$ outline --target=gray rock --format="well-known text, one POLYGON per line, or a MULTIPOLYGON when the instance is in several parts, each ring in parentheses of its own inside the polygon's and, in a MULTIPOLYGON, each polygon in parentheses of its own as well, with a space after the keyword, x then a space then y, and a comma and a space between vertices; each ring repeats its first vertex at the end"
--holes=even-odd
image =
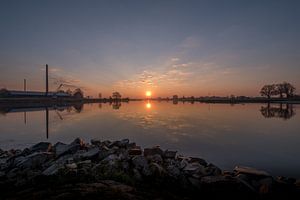
POLYGON ((166 169, 167 169, 168 174, 172 177, 178 177, 181 173, 180 169, 176 166, 174 165, 168 165, 166 169))
POLYGON ((81 149, 82 148, 85 146, 84 140, 83 142, 83 139, 79 138, 77 138, 70 144, 73 145, 71 144, 75 145, 79 145, 81 149))
POLYGON ((58 173, 59 170, 64 168, 64 165, 58 163, 54 163, 54 164, 50 166, 42 172, 43 175, 48 176, 54 175, 58 173))
POLYGON ((200 164, 204 166, 207 166, 208 165, 206 161, 203 159, 194 157, 190 157, 190 162, 198 162, 200 164))
POLYGON ((188 180, 193 187, 200 189, 201 187, 201 183, 199 179, 191 177, 188 177, 188 180))
POLYGON ((138 181, 142 181, 142 176, 140 172, 136 169, 133 169, 133 178, 138 181))
POLYGON ((203 174, 205 171, 205 167, 201 165, 200 164, 195 162, 196 163, 189 163, 182 169, 187 173, 192 174, 199 173, 203 174))
POLYGON ((222 176, 206 176, 201 178, 201 183, 204 184, 212 184, 227 182, 228 180, 226 177, 222 176))
POLYGON ((143 170, 143 169, 148 167, 148 163, 145 157, 143 156, 136 156, 132 158, 132 162, 135 168, 139 170, 143 170))
POLYGON ((156 163, 150 163, 149 168, 152 176, 153 175, 161 178, 166 175, 166 172, 164 168, 160 165, 156 163))
POLYGON ((166 150, 165 152, 164 150, 163 156, 164 158, 171 159, 175 159, 177 152, 178 151, 172 151, 166 150))
POLYGON ((210 163, 205 169, 205 172, 203 172, 204 174, 214 176, 218 176, 222 174, 222 170, 220 169, 216 166, 210 163))
POLYGON ((256 189, 252 186, 250 182, 252 181, 250 179, 247 175, 243 174, 238 174, 235 178, 247 188, 251 191, 255 193, 256 193, 256 189))
POLYGON ((158 147, 155 147, 151 148, 145 148, 144 151, 144 156, 148 157, 146 156, 151 156, 157 154, 161 156, 163 156, 163 151, 158 147))
POLYGON ((142 150, 139 148, 133 148, 128 150, 128 154, 132 156, 133 155, 141 155, 142 154, 142 150))
POLYGON ((189 164, 187 160, 181 160, 180 165, 179 163, 179 168, 182 169, 184 168, 189 164))
POLYGON ((46 161, 53 157, 53 154, 48 152, 37 152, 25 157, 24 158, 24 159, 16 164, 17 167, 22 168, 31 168, 33 169, 41 167, 46 161))
POLYGON ((273 185, 274 181, 272 177, 267 177, 265 178, 264 178, 260 180, 259 181, 260 186, 259 187, 259 193, 262 194, 267 194, 271 192, 273 185))
POLYGON ((81 147, 81 145, 74 142, 68 145, 61 143, 59 143, 55 144, 54 149, 55 155, 58 157, 68 154, 73 154, 77 152, 81 147))
POLYGON ((270 174, 264 171, 255 169, 255 168, 248 167, 242 166, 236 166, 234 169, 234 171, 240 174, 247 174, 257 176, 262 176, 269 177, 270 175, 270 174))
POLYGON ((156 154, 152 156, 148 156, 147 159, 152 162, 155 163, 162 164, 163 163, 163 159, 162 158, 159 154, 156 154))
POLYGON ((92 160, 98 158, 99 154, 100 151, 98 147, 93 147, 95 148, 90 149, 86 152, 79 154, 79 158, 82 160, 87 160, 87 159, 91 160, 92 158, 92 160))
POLYGON ((50 152, 52 148, 52 144, 48 142, 41 142, 39 143, 38 143, 29 148, 30 151, 33 152, 50 152))
POLYGON ((92 165, 92 161, 90 160, 85 160, 77 163, 78 168, 91 167, 92 165))
POLYGON ((119 145, 121 146, 119 147, 127 147, 127 146, 129 143, 129 139, 123 139, 124 140, 121 140, 119 145))
POLYGON ((73 163, 69 164, 65 164, 65 167, 72 170, 75 169, 77 169, 77 164, 76 163, 73 163))
POLYGON ((42 174, 47 176, 51 175, 55 175, 59 170, 64 169, 66 165, 69 165, 74 163, 73 155, 71 154, 66 154, 53 161, 48 162, 48 163, 44 165, 48 167, 42 172, 42 174))
POLYGON ((97 146, 101 146, 101 140, 97 139, 91 139, 91 144, 97 146))

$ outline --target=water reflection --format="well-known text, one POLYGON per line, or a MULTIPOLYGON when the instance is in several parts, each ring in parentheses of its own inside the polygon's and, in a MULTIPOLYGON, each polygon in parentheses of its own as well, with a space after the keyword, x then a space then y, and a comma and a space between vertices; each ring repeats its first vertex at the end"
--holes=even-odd
POLYGON ((109 103, 112 107, 112 108, 116 110, 120 109, 121 105, 122 105, 121 102, 122 101, 114 101, 109 103))
POLYGON ((61 112, 67 111, 68 114, 71 114, 72 112, 79 113, 84 109, 84 104, 82 103, 74 103, 70 104, 66 103, 67 104, 58 104, 50 105, 36 104, 32 105, 28 104, 24 104, 6 105, 0 105, 0 112, 2 115, 6 115, 8 113, 18 113, 23 112, 24 114, 24 124, 27 124, 27 114, 28 112, 32 112, 45 111, 45 127, 46 137, 48 140, 49 136, 49 111, 53 111, 56 113, 60 120, 64 120, 64 118, 61 114, 61 112))
POLYGON ((292 118, 296 113, 293 107, 293 104, 280 104, 277 106, 272 105, 268 104, 266 105, 268 106, 262 106, 260 110, 261 114, 266 118, 281 118, 285 120, 292 118))
POLYGON ((150 102, 148 101, 146 104, 146 108, 149 109, 151 109, 152 106, 150 102))
POLYGON ((184 155, 202 157, 224 169, 231 169, 237 164, 246 165, 273 171, 278 174, 283 175, 288 172, 294 175, 299 172, 300 164, 298 157, 300 150, 299 145, 300 137, 299 132, 300 126, 299 122, 300 117, 295 114, 300 105, 272 104, 268 105, 256 104, 233 104, 208 104, 196 102, 192 104, 188 102, 179 102, 175 106, 171 100, 168 102, 150 101, 132 101, 128 103, 122 102, 91 104, 79 104, 20 106, 0 106, 0 131, 0 148, 24 148, 40 141, 48 141, 52 143, 61 142, 70 143, 75 137, 80 137, 87 141, 94 138, 114 140, 128 138, 144 147, 160 145, 165 149, 176 149, 184 155), (262 120, 262 115, 268 117, 268 120, 262 120), (279 117, 286 120, 278 120, 274 117, 279 117))

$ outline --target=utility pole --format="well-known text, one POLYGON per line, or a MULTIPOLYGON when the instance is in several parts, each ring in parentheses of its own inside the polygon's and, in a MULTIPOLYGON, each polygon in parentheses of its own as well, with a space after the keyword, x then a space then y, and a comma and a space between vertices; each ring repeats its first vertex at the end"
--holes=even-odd
POLYGON ((48 82, 48 64, 46 64, 46 96, 48 96, 49 87, 48 82))

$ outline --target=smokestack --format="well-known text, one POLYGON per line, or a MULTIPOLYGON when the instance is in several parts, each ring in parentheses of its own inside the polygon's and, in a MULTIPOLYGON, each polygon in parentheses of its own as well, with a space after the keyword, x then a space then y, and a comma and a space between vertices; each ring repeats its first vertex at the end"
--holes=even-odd
POLYGON ((48 64, 46 64, 46 96, 48 96, 49 87, 48 82, 48 64))
POLYGON ((27 90, 26 85, 26 79, 24 79, 24 91, 26 91, 27 90))

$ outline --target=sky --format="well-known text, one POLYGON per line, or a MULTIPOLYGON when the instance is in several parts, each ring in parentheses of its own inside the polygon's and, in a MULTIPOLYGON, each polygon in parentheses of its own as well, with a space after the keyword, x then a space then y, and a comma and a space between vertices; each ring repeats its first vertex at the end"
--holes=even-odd
MULTIPOLYGON (((235 95, 258 96, 260 88, 265 84, 278 83, 287 81, 294 85, 300 94, 300 1, 294 0, 248 0, 206 0, 129 0, 93 1, 59 0, 61 1, 35 0, 18 1, 14 0, 1 0, 0 5, 0 88, 23 90, 23 79, 27 78, 27 88, 31 90, 45 90, 45 63, 50 66, 50 89, 55 90, 62 83, 82 88, 85 94, 96 97, 100 93, 104 96, 109 96, 115 91, 119 91, 123 97, 144 97, 147 90, 151 90, 154 97, 175 95, 196 96, 218 95, 222 96, 235 95)), ((65 91, 71 86, 64 86, 65 91)))

